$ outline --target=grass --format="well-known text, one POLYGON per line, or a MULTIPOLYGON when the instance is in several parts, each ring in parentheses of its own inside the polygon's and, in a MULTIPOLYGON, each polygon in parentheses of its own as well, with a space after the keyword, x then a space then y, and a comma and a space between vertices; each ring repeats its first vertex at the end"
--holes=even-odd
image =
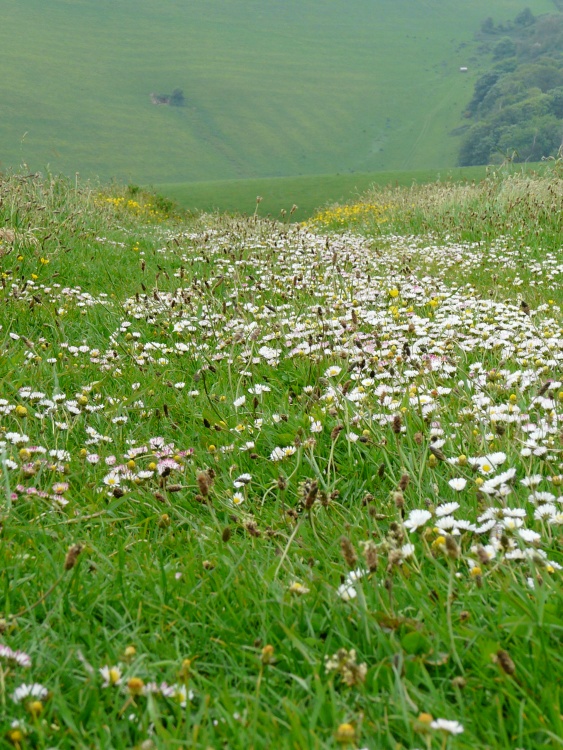
MULTIPOLYGON (((0 31, 0 53, 4 74, 0 88, 4 108, 0 128, 2 169, 26 163, 32 170, 50 168, 55 172, 141 183, 183 182, 394 170, 451 168, 456 162, 459 137, 450 134, 464 125, 463 111, 471 96, 473 84, 486 65, 473 36, 483 19, 493 13, 495 22, 511 18, 523 8, 517 0, 499 0, 493 8, 484 0, 461 4, 453 0, 414 1, 358 0, 353 4, 267 0, 154 4, 154 0, 124 0, 120 3, 54 0, 47 5, 39 0, 5 0, 0 31), (170 93, 176 88, 183 88, 188 104, 183 108, 152 106, 150 93, 170 93), (462 65, 470 66, 467 75, 458 71, 462 65)), ((534 0, 527 3, 535 14, 554 11, 551 0, 534 0)))
POLYGON ((49 177, 14 174, 0 183, 0 380, 1 521, 0 570, 0 747, 75 748, 417 748, 552 748, 561 746, 561 587, 562 387, 561 246, 554 229, 563 194, 556 164, 543 175, 494 177, 478 186, 435 185, 382 190, 362 198, 385 223, 348 209, 348 226, 315 220, 307 227, 254 218, 168 216, 156 198, 49 177), (534 215, 544 233, 527 226, 534 215))
POLYGON ((291 221, 302 221, 312 217, 321 205, 342 203, 356 199, 373 185, 384 186, 390 184, 408 186, 414 183, 426 183, 438 180, 479 180, 486 176, 487 169, 483 167, 451 169, 320 175, 310 175, 298 177, 267 178, 250 180, 231 180, 195 183, 161 184, 154 186, 158 193, 168 197, 186 209, 208 212, 251 214, 257 211, 259 216, 279 218, 289 217, 291 221), (256 199, 260 195, 261 201, 257 206, 256 199), (294 205, 296 210, 288 217, 294 205))

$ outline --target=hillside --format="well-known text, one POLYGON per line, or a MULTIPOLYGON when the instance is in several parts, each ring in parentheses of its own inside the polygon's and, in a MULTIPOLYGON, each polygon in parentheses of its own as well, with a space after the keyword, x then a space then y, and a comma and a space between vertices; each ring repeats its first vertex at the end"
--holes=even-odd
POLYGON ((490 67, 476 82, 473 96, 467 107, 466 115, 472 124, 464 135, 460 152, 460 165, 499 163, 507 156, 517 162, 537 161, 550 156, 556 156, 563 143, 563 13, 556 13, 536 17, 527 9, 510 22, 496 26, 490 17, 482 23, 479 37, 482 50, 491 56, 490 67))
MULTIPOLYGON (((449 134, 462 125, 462 114, 482 66, 474 33, 492 9, 486 0, 461 3, 457 0, 356 0, 352 3, 318 0, 305 3, 295 0, 235 0, 175 2, 168 0, 72 1, 4 0, 0 30, 1 83, 0 168, 27 163, 34 169, 51 165, 52 170, 140 182, 180 182, 376 170, 441 168, 455 165, 460 139, 449 134), (182 90, 186 106, 157 105, 176 90, 182 90), (469 66, 468 74, 459 73, 460 66, 469 66)), ((512 17, 522 9, 520 0, 498 0, 492 12, 496 23, 512 17)), ((535 14, 554 12, 552 0, 530 0, 527 4, 535 14)))

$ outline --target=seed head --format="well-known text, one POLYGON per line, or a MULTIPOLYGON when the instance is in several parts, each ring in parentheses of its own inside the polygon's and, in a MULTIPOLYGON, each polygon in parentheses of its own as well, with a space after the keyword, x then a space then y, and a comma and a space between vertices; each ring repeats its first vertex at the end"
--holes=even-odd
POLYGON ((402 561, 403 557, 401 550, 391 550, 389 553, 387 571, 390 572, 394 567, 399 565, 402 561))
POLYGON ((453 559, 459 559, 460 555, 460 549, 455 539, 452 535, 447 535, 445 541, 446 552, 448 556, 453 559))
POLYGON ((441 461, 445 461, 446 457, 442 450, 432 445, 430 445, 429 449, 431 454, 441 461))
POLYGON ((399 482, 398 488, 402 493, 406 489, 410 481, 410 478, 408 474, 404 473, 401 477, 400 481, 399 482))
POLYGON ((318 484, 316 480, 311 483, 304 502, 304 507, 306 510, 310 510, 314 504, 316 500, 318 492, 318 484))
POLYGON ((65 571, 71 570, 75 566, 79 556, 83 550, 83 544, 73 544, 69 549, 66 556, 64 566, 65 571))
POLYGON ((374 542, 370 540, 364 544, 364 555, 367 568, 371 572, 375 572, 378 567, 378 557, 377 548, 374 542))
POLYGON ((344 428, 344 426, 342 425, 336 425, 332 430, 330 436, 332 441, 334 442, 338 437, 340 433, 344 428))
POLYGON ((207 496, 211 487, 212 482, 207 472, 199 472, 196 477, 200 494, 204 497, 208 497, 207 496))
POLYGON ((226 543, 230 540, 232 532, 231 531, 230 526, 229 528, 228 526, 224 528, 222 533, 222 537, 221 537, 223 542, 226 543))
POLYGON ((496 658, 497 662, 502 669, 505 673, 511 676, 515 674, 516 668, 515 664, 510 656, 507 651, 500 649, 497 651, 496 658))
POLYGON ((354 548, 350 540, 346 536, 342 536, 340 539, 341 552, 346 563, 350 569, 354 569, 356 567, 358 559, 354 548))

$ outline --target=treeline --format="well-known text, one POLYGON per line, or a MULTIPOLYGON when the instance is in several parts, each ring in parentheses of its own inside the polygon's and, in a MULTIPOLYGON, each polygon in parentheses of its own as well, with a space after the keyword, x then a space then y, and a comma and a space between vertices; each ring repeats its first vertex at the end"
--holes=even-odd
POLYGON ((539 161, 544 157, 557 155, 563 141, 563 14, 552 14, 536 17, 527 8, 512 21, 496 25, 490 17, 482 23, 479 37, 482 43, 481 52, 491 56, 492 66, 476 83, 473 97, 467 107, 466 116, 474 122, 466 132, 460 151, 459 162, 461 166, 489 164, 508 156, 515 161, 539 161))

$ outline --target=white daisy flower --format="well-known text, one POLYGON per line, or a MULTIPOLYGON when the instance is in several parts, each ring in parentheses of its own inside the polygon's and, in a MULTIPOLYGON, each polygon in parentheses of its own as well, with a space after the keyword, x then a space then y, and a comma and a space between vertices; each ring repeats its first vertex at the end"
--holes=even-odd
POLYGON ((455 512, 455 511, 459 509, 460 505, 459 503, 454 501, 455 502, 446 503, 442 504, 437 507, 435 512, 438 517, 444 516, 448 516, 455 512))
POLYGON ((48 692, 45 687, 38 683, 34 683, 30 685, 22 684, 16 689, 12 695, 12 699, 14 703, 19 703, 29 697, 38 699, 39 700, 43 700, 47 698, 48 692))
POLYGON ((416 531, 420 527, 424 525, 427 521, 431 519, 432 515, 429 511, 420 509, 416 509, 411 511, 408 518, 404 523, 404 526, 411 531, 416 531))
POLYGON ((432 721, 431 726, 434 729, 445 732, 451 734, 456 735, 460 734, 464 732, 464 727, 460 722, 452 720, 448 720, 440 718, 432 721))
POLYGON ((448 483, 455 491, 461 491, 466 488, 467 480, 463 478, 452 478, 448 483))

